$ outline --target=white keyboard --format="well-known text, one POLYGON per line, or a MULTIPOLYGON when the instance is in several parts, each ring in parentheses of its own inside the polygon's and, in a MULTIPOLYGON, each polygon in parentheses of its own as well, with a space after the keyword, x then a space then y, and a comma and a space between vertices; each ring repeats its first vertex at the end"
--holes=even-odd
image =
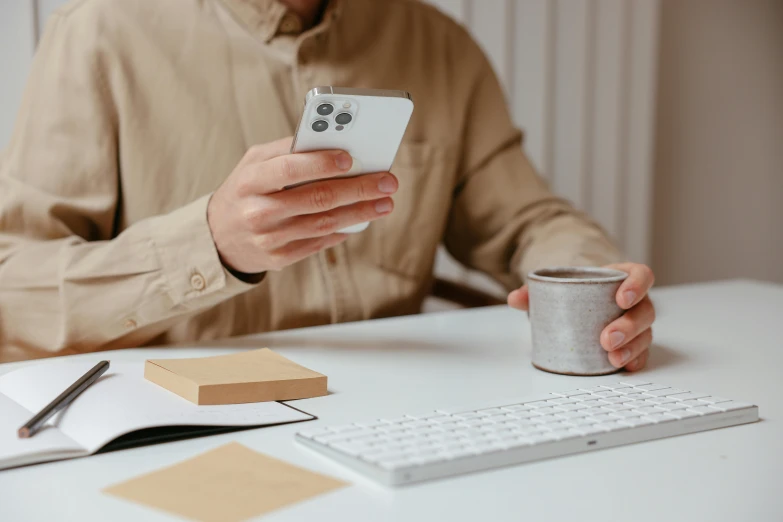
POLYGON ((421 415, 408 415, 395 419, 380 419, 352 424, 303 430, 295 435, 298 441, 380 483, 391 486, 411 483, 564 455, 758 421, 758 407, 751 404, 646 382, 620 382, 615 384, 551 393, 539 397, 503 401, 479 406, 438 410, 421 415))

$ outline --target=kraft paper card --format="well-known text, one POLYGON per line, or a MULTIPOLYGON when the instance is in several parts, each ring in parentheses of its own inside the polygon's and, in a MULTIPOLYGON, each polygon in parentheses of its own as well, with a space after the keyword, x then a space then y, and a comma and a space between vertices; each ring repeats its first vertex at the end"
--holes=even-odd
POLYGON ((255 451, 239 443, 233 442, 183 462, 127 481, 104 489, 105 493, 194 520, 202 522, 239 522, 324 493, 344 487, 347 483, 288 464, 255 451))
POLYGON ((293 400, 327 395, 327 377, 293 362, 267 348, 263 349, 211 357, 183 359, 159 359, 146 361, 144 375, 146 379, 198 405, 214 405, 293 400))

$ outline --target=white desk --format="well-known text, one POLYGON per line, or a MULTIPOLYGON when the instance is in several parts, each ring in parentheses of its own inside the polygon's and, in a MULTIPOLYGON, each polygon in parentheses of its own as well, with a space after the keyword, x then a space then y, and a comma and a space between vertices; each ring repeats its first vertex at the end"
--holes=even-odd
MULTIPOLYGON (((100 494, 104 486, 174 463, 233 440, 304 467, 350 480, 354 486, 271 514, 264 520, 277 521, 487 520, 668 521, 783 521, 783 331, 783 286, 741 281, 659 289, 653 294, 658 308, 655 349, 647 369, 640 375, 646 379, 752 402, 759 405, 762 422, 561 458, 391 490, 374 485, 292 442, 293 434, 305 425, 290 425, 227 434, 0 472, 0 520, 162 521, 174 519, 165 514, 100 494)), ((483 400, 611 382, 618 376, 583 378, 552 375, 532 369, 529 362, 529 332, 525 314, 498 307, 283 332, 192 349, 146 349, 87 355, 91 359, 139 360, 149 357, 211 355, 248 347, 269 346, 296 361, 329 375, 330 396, 295 402, 296 406, 321 418, 314 423, 336 424, 483 400)), ((19 363, 0 366, 0 373, 16 368, 19 363)))

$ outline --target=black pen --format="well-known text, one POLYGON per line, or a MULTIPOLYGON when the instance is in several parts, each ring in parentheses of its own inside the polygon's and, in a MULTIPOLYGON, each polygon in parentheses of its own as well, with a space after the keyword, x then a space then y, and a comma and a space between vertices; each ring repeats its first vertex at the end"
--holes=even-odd
POLYGON ((18 438, 27 438, 32 437, 49 418, 71 403, 74 399, 93 383, 108 369, 110 365, 109 361, 101 361, 45 407, 22 427, 18 431, 18 438))

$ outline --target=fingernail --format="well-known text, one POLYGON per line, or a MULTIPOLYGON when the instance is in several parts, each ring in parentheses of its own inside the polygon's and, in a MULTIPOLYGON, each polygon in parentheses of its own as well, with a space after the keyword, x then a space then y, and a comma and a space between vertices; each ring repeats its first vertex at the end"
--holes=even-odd
POLYGON ((622 332, 614 331, 609 336, 610 347, 615 348, 621 345, 621 344, 625 338, 625 336, 622 332))
POLYGON ((620 353, 621 364, 625 364, 630 358, 631 354, 630 350, 626 348, 626 349, 621 350, 620 353))
POLYGON ((351 167, 353 162, 352 157, 348 154, 343 152, 339 152, 335 157, 335 163, 338 168, 342 170, 349 170, 351 167))
POLYGON ((395 179, 392 176, 386 175, 380 179, 378 183, 378 187, 381 192, 390 194, 395 192, 397 188, 397 184, 395 179))
POLYGON ((636 293, 632 291, 626 291, 623 295, 626 304, 624 306, 629 307, 635 302, 636 298, 636 293))
POLYGON ((375 206, 376 211, 380 214, 384 214, 390 212, 392 209, 392 203, 389 199, 385 199, 377 202, 375 206))

